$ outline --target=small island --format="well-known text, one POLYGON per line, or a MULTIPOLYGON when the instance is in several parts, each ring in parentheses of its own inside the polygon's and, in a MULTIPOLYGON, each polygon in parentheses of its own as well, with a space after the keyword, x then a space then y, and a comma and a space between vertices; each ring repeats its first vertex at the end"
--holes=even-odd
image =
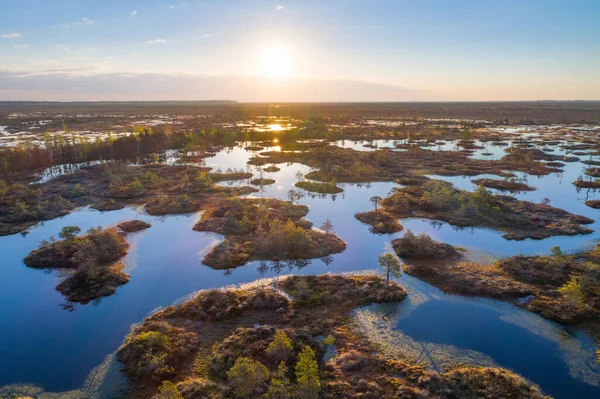
POLYGON ((260 179, 255 179, 250 182, 252 185, 257 186, 262 186, 271 185, 277 182, 273 179, 259 178, 260 179))
POLYGON ((267 172, 272 173, 281 171, 282 170, 278 167, 274 165, 271 165, 271 166, 264 168, 264 172, 267 172))
POLYGON ((398 255, 406 259, 405 272, 436 286, 446 292, 457 294, 489 297, 508 301, 551 320, 564 324, 576 324, 580 327, 589 327, 597 331, 600 326, 598 322, 600 314, 600 276, 597 265, 600 260, 600 246, 578 253, 566 254, 557 247, 552 248, 551 254, 544 256, 527 256, 519 255, 501 259, 490 265, 461 261, 461 251, 446 244, 436 242, 425 235, 417 236, 411 235, 400 244, 397 239, 393 244, 398 255), (423 256, 414 250, 407 257, 406 248, 418 247, 429 256, 423 256), (433 251, 423 246, 428 241, 432 248, 439 249, 433 251))
POLYGON ((116 228, 103 229, 99 228, 92 228, 83 236, 76 236, 81 230, 75 226, 65 226, 59 234, 61 241, 43 241, 41 247, 31 252, 24 260, 25 265, 33 268, 56 269, 70 269, 74 271, 56 287, 71 302, 84 304, 95 299, 111 295, 116 291, 117 287, 129 282, 129 275, 123 272, 124 266, 118 261, 127 253, 129 245, 116 228))
POLYGON ((399 257, 409 259, 458 259, 462 257, 462 250, 457 249, 448 244, 442 243, 435 241, 428 235, 424 233, 416 235, 410 230, 407 230, 405 234, 401 237, 392 241, 392 245, 394 250, 399 257))
POLYGON ((537 204, 502 195, 494 195, 481 186, 474 192, 456 189, 449 183, 437 180, 431 180, 419 186, 410 186, 394 190, 390 196, 384 199, 377 197, 374 210, 365 214, 356 215, 361 221, 371 224, 378 220, 379 213, 385 214, 388 220, 413 217, 441 220, 458 227, 486 227, 504 231, 504 238, 509 240, 540 239, 555 236, 566 235, 589 234, 594 231, 580 225, 593 223, 592 219, 582 216, 572 214, 564 210, 552 207, 545 203, 537 204))
POLYGON ((224 181, 251 179, 253 174, 238 170, 221 173, 211 172, 209 168, 186 165, 159 165, 155 164, 136 166, 118 161, 113 161, 83 168, 71 174, 59 176, 46 183, 27 185, 20 183, 8 183, 0 179, 0 236, 18 233, 41 221, 53 219, 68 214, 79 207, 89 206, 100 211, 111 211, 134 205, 143 205, 148 214, 157 215, 192 213, 199 211, 205 203, 217 198, 238 196, 256 192, 257 188, 247 187, 225 187, 215 184, 224 181))
POLYGON ((308 212, 308 207, 274 199, 233 198, 219 203, 205 212, 202 218, 193 229, 197 231, 210 231, 225 235, 224 241, 215 247, 205 257, 202 263, 216 269, 226 269, 240 266, 252 260, 278 260, 319 258, 341 252, 346 248, 346 243, 330 232, 331 227, 327 227, 325 231, 312 230, 312 224, 303 218, 308 212))
POLYGON ((343 192, 343 189, 338 186, 334 183, 324 183, 309 181, 301 181, 295 183, 295 186, 304 190, 315 193, 324 194, 337 194, 343 192))
POLYGON ((418 392, 423 397, 502 397, 544 399, 538 389, 520 377, 505 369, 462 366, 445 370, 433 371, 400 359, 384 356, 375 345, 354 329, 349 312, 357 307, 373 303, 400 302, 406 297, 406 291, 400 286, 373 275, 340 276, 322 275, 318 276, 291 276, 246 288, 201 291, 192 299, 180 305, 169 307, 149 317, 128 336, 117 352, 117 358, 123 365, 122 371, 127 375, 131 388, 128 398, 147 398, 158 393, 160 398, 268 398, 367 397, 386 399, 398 398, 398 392, 418 392))
POLYGON ((119 223, 117 226, 119 229, 125 233, 131 233, 136 232, 147 229, 151 227, 151 224, 148 223, 140 220, 130 220, 132 221, 127 221, 119 223))
POLYGON ((514 192, 529 191, 533 191, 536 189, 523 183, 518 182, 509 180, 483 179, 476 179, 471 181, 472 183, 483 186, 487 188, 491 188, 500 190, 505 191, 514 192))

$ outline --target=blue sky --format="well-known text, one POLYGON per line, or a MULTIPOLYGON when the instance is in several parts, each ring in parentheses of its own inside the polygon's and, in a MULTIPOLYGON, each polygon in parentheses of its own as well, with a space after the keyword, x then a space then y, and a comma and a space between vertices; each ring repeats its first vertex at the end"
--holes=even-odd
POLYGON ((600 99, 600 0, 588 0, 217 0, 158 1, 152 0, 0 0, 0 100, 53 100, 230 99, 244 101, 347 101, 600 99), (276 49, 275 68, 265 67, 265 52, 276 49), (285 77, 269 76, 284 67, 285 77))

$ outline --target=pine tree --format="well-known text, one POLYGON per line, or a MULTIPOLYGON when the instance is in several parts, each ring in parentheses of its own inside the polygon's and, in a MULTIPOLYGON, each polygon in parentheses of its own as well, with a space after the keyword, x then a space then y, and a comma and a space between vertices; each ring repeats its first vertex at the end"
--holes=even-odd
POLYGON ((253 395, 264 392, 264 387, 269 376, 269 372, 263 364, 255 360, 244 357, 240 357, 236 361, 232 368, 227 373, 229 383, 232 388, 236 398, 245 398, 254 397, 253 395))
POLYGON ((277 330, 273 339, 267 348, 266 351, 267 356, 275 361, 275 365, 276 364, 287 361, 289 358, 293 349, 292 343, 286 333, 282 330, 277 330))
POLYGON ((318 371, 318 365, 316 361, 314 352, 308 345, 299 353, 299 359, 295 371, 298 384, 302 397, 306 399, 317 399, 321 387, 318 371))
POLYGON ((390 252, 386 252, 385 254, 379 256, 378 261, 380 266, 386 273, 386 281, 389 283, 390 276, 397 278, 401 276, 401 264, 399 260, 390 252))
POLYGON ((328 218, 321 226, 321 228, 327 235, 333 230, 334 226, 330 220, 328 218))
POLYGON ((281 362, 278 367, 277 371, 273 375, 269 384, 269 388, 264 396, 265 399, 289 399, 293 394, 293 388, 289 380, 288 375, 288 370, 284 362, 281 362))

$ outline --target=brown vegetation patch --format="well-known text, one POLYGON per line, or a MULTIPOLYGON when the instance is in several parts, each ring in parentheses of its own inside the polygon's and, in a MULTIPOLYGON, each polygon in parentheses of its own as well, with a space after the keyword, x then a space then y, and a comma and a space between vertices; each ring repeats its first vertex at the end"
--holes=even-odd
POLYGON ((380 234, 391 234, 402 231, 403 228, 398 221, 398 219, 389 213, 382 210, 354 214, 356 219, 371 226, 372 232, 380 234))
POLYGON ((151 224, 148 223, 140 220, 130 220, 132 221, 127 221, 119 223, 117 226, 120 230, 126 233, 130 233, 139 231, 150 228, 151 224))
POLYGON ((66 296, 70 302, 85 303, 97 298, 112 295, 118 286, 125 284, 129 281, 129 276, 122 271, 124 267, 120 262, 114 263, 127 253, 129 245, 115 228, 103 230, 99 228, 90 230, 87 235, 80 237, 76 236, 79 229, 72 226, 66 226, 61 233, 62 241, 43 243, 42 247, 31 252, 23 261, 27 266, 36 268, 67 269, 75 269, 67 278, 57 285, 56 289, 66 296))
POLYGON ((428 235, 424 233, 416 235, 409 229, 402 237, 394 240, 392 242, 393 247, 398 256, 402 258, 415 259, 454 259, 462 257, 462 253, 451 245, 435 241, 428 235))
POLYGON ((226 239, 205 256, 203 263, 217 269, 225 269, 240 266, 252 260, 279 260, 320 258, 335 253, 343 252, 347 244, 333 234, 310 230, 312 224, 301 218, 308 213, 308 207, 301 205, 295 205, 288 202, 272 199, 249 199, 245 198, 222 201, 205 213, 202 219, 195 225, 194 230, 201 231, 210 231, 226 235, 226 239))
POLYGON ((528 191, 533 191, 536 189, 523 183, 516 182, 508 180, 482 179, 476 179, 472 181, 473 183, 479 185, 489 188, 513 192, 528 191))
POLYGON ((445 221, 453 225, 462 227, 475 226, 494 228, 505 232, 504 237, 508 239, 520 240, 528 238, 541 239, 553 236, 566 235, 589 234, 593 231, 580 225, 593 223, 592 219, 578 215, 574 215, 564 210, 552 207, 546 204, 536 204, 501 195, 493 195, 481 187, 473 193, 456 189, 449 183, 435 180, 431 180, 420 186, 411 186, 396 190, 381 202, 383 211, 388 213, 396 218, 419 217, 445 221))

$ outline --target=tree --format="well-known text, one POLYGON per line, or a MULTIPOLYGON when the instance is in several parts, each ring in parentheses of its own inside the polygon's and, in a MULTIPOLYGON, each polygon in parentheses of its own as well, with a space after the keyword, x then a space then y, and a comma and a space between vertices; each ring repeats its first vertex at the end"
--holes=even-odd
POLYGON ((564 285, 557 290, 563 295, 563 296, 569 306, 571 310, 583 305, 585 300, 585 296, 582 289, 578 279, 576 276, 571 276, 570 280, 564 285))
POLYGON ((176 385, 168 381, 163 381, 163 382, 159 390, 159 392, 158 399, 183 399, 183 397, 180 393, 176 385))
POLYGON ((295 369, 296 377, 302 397, 306 399, 317 399, 321 387, 318 371, 318 365, 316 360, 314 351, 308 346, 306 346, 300 353, 298 362, 295 369))
POLYGON ((304 197, 304 194, 298 190, 290 189, 287 194, 289 201, 293 204, 304 197))
POLYGON ((70 240, 74 238, 75 236, 81 232, 80 228, 76 226, 66 226, 64 227, 63 227, 59 234, 59 238, 66 240, 70 240))
POLYGON ((376 214, 377 214, 378 210, 378 206, 382 200, 383 199, 379 196, 374 196, 370 198, 370 202, 374 205, 376 214))
POLYGON ((389 283, 390 276, 397 278, 401 276, 401 263, 391 252, 387 252, 379 256, 378 261, 380 266, 386 273, 386 281, 389 283))
POLYGON ((282 330, 277 330, 273 339, 266 349, 266 353, 268 357, 274 360, 276 364, 287 361, 290 357, 293 349, 293 346, 289 338, 286 333, 282 330))
POLYGON ((269 377, 269 373, 266 367, 261 363, 252 359, 244 357, 239 357, 232 367, 227 373, 229 383, 232 388, 236 398, 246 398, 253 397, 258 393, 264 392, 265 384, 269 377))
POLYGON ((288 370, 285 363, 281 362, 278 367, 277 371, 273 375, 270 381, 268 389, 264 397, 266 399, 289 399, 293 394, 293 388, 289 381, 288 374, 288 370))
POLYGON ((321 229, 326 232, 327 236, 333 230, 334 226, 330 220, 328 219, 321 225, 321 229))

